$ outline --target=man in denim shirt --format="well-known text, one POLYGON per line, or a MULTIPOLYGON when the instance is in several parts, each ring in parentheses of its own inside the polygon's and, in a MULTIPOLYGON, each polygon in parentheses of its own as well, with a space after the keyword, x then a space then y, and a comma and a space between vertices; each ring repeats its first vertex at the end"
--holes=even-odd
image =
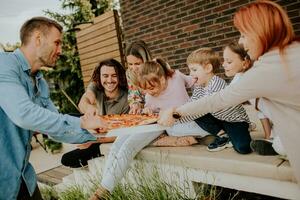
POLYGON ((62 27, 56 22, 44 17, 36 17, 25 22, 20 31, 21 47, 12 53, 0 53, 0 60, 0 148, 0 200, 23 199, 42 199, 37 186, 36 175, 32 166, 29 162, 29 158, 31 150, 30 142, 32 137, 32 132, 36 131, 44 133, 57 140, 72 143, 83 143, 88 141, 97 140, 85 129, 105 129, 105 125, 97 116, 85 116, 78 118, 67 115, 59 114, 53 104, 49 96, 48 86, 39 70, 43 66, 53 67, 61 51, 62 27))

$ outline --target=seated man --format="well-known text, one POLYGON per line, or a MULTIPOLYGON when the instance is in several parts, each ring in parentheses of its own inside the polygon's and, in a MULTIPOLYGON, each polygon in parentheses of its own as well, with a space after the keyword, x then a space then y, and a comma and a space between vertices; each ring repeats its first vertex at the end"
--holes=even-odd
MULTIPOLYGON (((86 91, 83 95, 79 103, 79 107, 82 113, 90 115, 122 114, 128 113, 129 109, 127 98, 128 91, 127 88, 127 83, 126 79, 125 70, 121 64, 117 60, 111 59, 101 61, 94 71, 91 80, 91 82, 88 86, 86 91)), ((101 142, 94 143, 90 143, 79 145, 79 149, 76 149, 63 155, 61 161, 62 165, 68 166, 74 168, 85 166, 87 165, 87 161, 90 159, 101 156, 99 146, 101 142)))

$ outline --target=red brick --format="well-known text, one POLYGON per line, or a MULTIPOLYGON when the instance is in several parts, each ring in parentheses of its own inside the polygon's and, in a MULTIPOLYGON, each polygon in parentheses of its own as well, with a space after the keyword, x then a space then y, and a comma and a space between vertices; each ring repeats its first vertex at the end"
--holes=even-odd
POLYGON ((198 29, 199 27, 199 25, 195 24, 194 25, 190 25, 190 26, 184 28, 183 31, 186 32, 191 32, 198 29))
MULTIPOLYGON (((214 48, 221 54, 223 47, 228 43, 239 38, 239 33, 233 25, 232 18, 235 12, 241 7, 256 0, 215 0, 211 1, 205 0, 184 0, 180 1, 174 0, 152 0, 136 1, 120 0, 121 10, 121 14, 123 25, 123 33, 126 44, 139 39, 145 40, 153 52, 154 56, 161 56, 166 59, 174 67, 182 70, 187 73, 186 58, 191 51, 205 46, 214 48)), ((300 0, 275 0, 286 9, 290 17, 297 35, 300 35, 300 14, 299 10, 300 0)), ((219 69, 222 76, 223 69, 219 69)))

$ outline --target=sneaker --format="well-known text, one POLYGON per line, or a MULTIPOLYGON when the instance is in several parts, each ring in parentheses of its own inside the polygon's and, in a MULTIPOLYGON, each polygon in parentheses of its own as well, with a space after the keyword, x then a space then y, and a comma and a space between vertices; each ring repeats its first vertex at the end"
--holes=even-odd
POLYGON ((260 155, 278 155, 278 154, 274 149, 272 146, 272 142, 266 140, 262 140, 263 139, 259 140, 254 140, 250 142, 250 146, 253 152, 255 152, 260 155))
POLYGON ((228 137, 217 137, 214 142, 210 144, 207 146, 207 150, 213 152, 220 151, 226 148, 231 148, 233 146, 228 137))
POLYGON ((216 137, 217 136, 212 135, 208 135, 203 137, 198 137, 196 136, 195 138, 198 142, 199 144, 207 146, 215 141, 216 137))

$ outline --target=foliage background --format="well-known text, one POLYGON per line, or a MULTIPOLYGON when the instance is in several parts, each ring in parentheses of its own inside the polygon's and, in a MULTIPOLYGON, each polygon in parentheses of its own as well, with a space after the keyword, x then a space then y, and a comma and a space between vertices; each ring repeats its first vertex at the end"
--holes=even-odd
POLYGON ((61 6, 64 10, 71 11, 67 14, 64 14, 53 12, 49 10, 45 11, 46 15, 62 24, 65 30, 63 36, 62 53, 57 63, 55 70, 47 70, 44 74, 49 84, 51 92, 51 98, 61 113, 79 113, 76 109, 64 95, 61 90, 64 90, 77 105, 84 91, 78 50, 76 44, 76 37, 75 33, 77 25, 85 23, 91 23, 92 19, 96 16, 103 14, 106 10, 111 8, 111 0, 61 0, 61 6))

